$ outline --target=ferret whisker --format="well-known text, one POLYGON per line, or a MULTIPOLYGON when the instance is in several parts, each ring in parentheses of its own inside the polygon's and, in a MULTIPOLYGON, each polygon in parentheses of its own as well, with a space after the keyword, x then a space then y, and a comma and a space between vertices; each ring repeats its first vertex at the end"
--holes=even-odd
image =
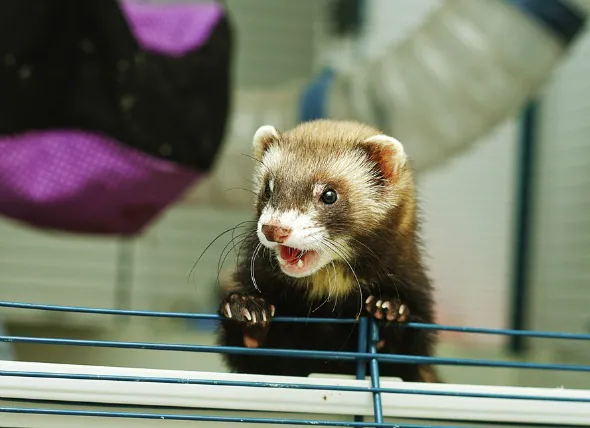
POLYGON ((265 246, 265 250, 263 251, 266 251, 268 255, 269 262, 273 268, 276 267, 277 260, 276 259, 275 254, 273 249, 267 248, 265 246))
MULTIPOLYGON (((339 272, 346 267, 344 266, 342 266, 338 268, 336 268, 336 266, 334 262, 334 260, 332 260, 331 263, 334 268, 334 279, 336 280, 338 276, 338 272, 339 272)), ((334 311, 335 313, 338 302, 338 296, 337 294, 334 298, 334 306, 332 310, 333 313, 334 311)), ((334 287, 337 285, 335 281, 334 283, 334 287)))
MULTIPOLYGON (((375 257, 371 260, 375 262, 375 268, 380 269, 381 273, 387 276, 393 277, 391 273, 387 267, 375 253, 373 253, 375 257)), ((397 283, 395 280, 390 283, 393 286, 397 299, 401 301, 402 300, 397 283)), ((376 285, 379 296, 382 296, 381 287, 378 282, 373 285, 376 285)))
MULTIPOLYGON (((309 226, 307 227, 303 227, 299 230, 306 230, 304 231, 314 230, 319 232, 324 228, 317 226, 309 226)), ((312 238, 314 237, 312 236, 311 236, 312 238)), ((311 233, 310 231, 309 233, 311 233)))
POLYGON ((276 179, 275 175, 273 173, 270 169, 263 161, 252 156, 244 153, 241 154, 259 163, 266 168, 269 173, 273 178, 274 179, 276 179))
POLYGON ((377 260, 379 260, 379 258, 375 252, 369 247, 365 244, 359 240, 353 237, 348 238, 363 246, 363 248, 369 252, 373 255, 374 255, 377 260))
POLYGON ((358 232, 369 237, 373 237, 379 239, 381 239, 382 236, 378 233, 376 231, 370 230, 370 228, 359 230, 355 228, 354 231, 357 232, 358 232))
MULTIPOLYGON (((369 252, 373 256, 372 260, 376 265, 376 267, 380 269, 384 274, 388 274, 390 272, 382 261, 380 257, 366 245, 360 241, 352 237, 350 239, 363 246, 363 248, 369 252)), ((399 300, 400 298, 399 291, 397 285, 394 284, 396 292, 399 300)), ((380 296, 381 294, 380 283, 376 283, 377 289, 380 296)))
POLYGON ((255 279, 254 268, 255 260, 262 245, 260 242, 256 247, 252 255, 250 265, 250 270, 251 278, 253 285, 258 292, 261 293, 261 291, 259 288, 255 279))
MULTIPOLYGON (((218 261, 217 276, 217 286, 220 286, 219 279, 222 270, 226 260, 230 253, 235 250, 235 248, 239 245, 241 246, 246 239, 253 233, 250 232, 243 232, 235 237, 223 248, 225 249, 229 244, 233 243, 232 247, 224 255, 222 250, 220 258, 218 261), (235 242, 235 238, 238 238, 238 240, 238 242, 235 242), (239 238, 243 238, 241 240, 239 238)), ((236 257, 239 257, 239 252, 238 252, 236 257)))
MULTIPOLYGON (((257 221, 255 220, 247 220, 241 223, 245 224, 250 223, 257 224, 257 221)), ((239 258, 240 251, 238 248, 238 252, 236 254, 236 260, 240 259, 239 258)), ((248 232, 252 234, 255 234, 255 231, 251 230, 250 230, 246 232, 248 232)), ((232 241, 234 238, 235 228, 234 231, 232 233, 232 241)), ((244 240, 241 241, 244 242, 244 240)), ((240 247, 241 249, 241 244, 240 247)), ((235 247, 234 248, 235 250, 235 247)))
POLYGON ((239 187, 235 187, 233 188, 229 188, 223 191, 226 192, 227 192, 235 190, 240 190, 245 191, 251 193, 256 196, 257 194, 257 193, 250 189, 243 188, 239 187))
MULTIPOLYGON (((318 310, 327 303, 330 299, 333 288, 335 285, 336 277, 336 273, 333 260, 330 263, 334 269, 334 285, 331 284, 330 276, 329 273, 329 269, 327 269, 328 271, 328 294, 325 300, 319 305, 314 309, 310 312, 312 313, 317 311, 318 310)), ((323 254, 327 254, 324 248, 320 245, 318 248, 318 252, 323 254)))
MULTIPOLYGON (((328 297, 328 300, 333 290, 336 286, 337 276, 338 275, 334 261, 332 260, 330 263, 333 269, 334 273, 334 278, 333 276, 334 281, 333 285, 330 285, 328 297)), ((338 301, 338 296, 335 296, 334 302, 334 306, 331 312, 335 312, 337 303, 338 301)))
POLYGON ((326 241, 333 245, 331 246, 340 250, 340 253, 337 253, 338 256, 343 257, 348 257, 352 255, 348 254, 348 250, 343 244, 333 241, 326 241))
POLYGON ((257 185, 256 181, 249 178, 245 179, 247 182, 253 186, 256 186, 257 185))
MULTIPOLYGON (((232 232, 232 236, 230 240, 224 247, 221 251, 220 256, 218 260, 218 265, 217 267, 218 271, 221 269, 227 257, 235 247, 239 244, 235 244, 235 240, 247 235, 251 233, 250 231, 246 231, 240 233, 236 235, 232 232), (227 252, 225 251, 231 246, 227 252)), ((243 241, 239 240, 240 244, 243 241)))
POLYGON ((217 235, 206 247, 199 256, 191 268, 188 275, 187 279, 187 283, 188 283, 193 272, 195 268, 207 250, 220 238, 227 233, 232 232, 239 227, 248 223, 252 222, 252 220, 248 220, 239 223, 235 226, 226 230, 223 232, 217 235))
MULTIPOLYGON (((235 250, 237 246, 242 244, 246 238, 253 234, 254 232, 250 230, 247 230, 237 235, 235 233, 238 226, 236 226, 232 231, 231 238, 227 245, 222 249, 221 253, 222 257, 224 252, 227 249, 228 245, 233 244, 230 250, 226 254, 223 258, 221 265, 218 259, 218 275, 222 268, 225 261, 230 252, 234 251, 236 262, 239 258, 239 250, 237 253, 235 250), (236 244, 236 238, 240 241, 236 244)), ((244 223, 255 223, 255 221, 248 220, 241 223, 239 227, 246 226, 244 223)))
MULTIPOLYGON (((323 244, 329 248, 342 258, 342 259, 348 266, 355 279, 359 289, 359 310, 357 314, 357 319, 361 315, 363 307, 363 303, 362 288, 359 280, 353 268, 350 263, 347 259, 345 255, 335 246, 330 246, 335 243, 329 241, 325 239, 322 239, 323 244)), ((354 330, 354 324, 349 330, 348 335, 340 347, 339 351, 343 349, 346 345, 350 339, 354 330)), ((335 310, 336 305, 333 309, 335 310)))
POLYGON ((357 314, 357 318, 361 315, 363 307, 363 297, 362 288, 359 280, 354 269, 351 264, 348 260, 345 254, 332 242, 323 239, 322 242, 334 251, 348 266, 350 270, 354 277, 358 287, 360 296, 359 301, 360 301, 359 310, 357 314))
POLYGON ((252 238, 256 236, 256 231, 254 230, 249 233, 251 234, 245 237, 244 238, 239 245, 236 256, 236 264, 235 268, 237 272, 239 269, 239 264, 241 260, 241 255, 244 244, 250 242, 250 238, 252 238))

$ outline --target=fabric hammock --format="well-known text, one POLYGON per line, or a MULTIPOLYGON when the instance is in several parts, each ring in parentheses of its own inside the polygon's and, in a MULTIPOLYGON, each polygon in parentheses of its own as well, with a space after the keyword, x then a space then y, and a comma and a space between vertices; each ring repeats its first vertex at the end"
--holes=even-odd
POLYGON ((229 108, 230 64, 232 49, 231 26, 223 8, 216 3, 170 4, 158 5, 110 0, 5 0, 0 3, 0 214, 37 227, 84 233, 131 235, 138 233, 210 169, 222 142, 229 108))

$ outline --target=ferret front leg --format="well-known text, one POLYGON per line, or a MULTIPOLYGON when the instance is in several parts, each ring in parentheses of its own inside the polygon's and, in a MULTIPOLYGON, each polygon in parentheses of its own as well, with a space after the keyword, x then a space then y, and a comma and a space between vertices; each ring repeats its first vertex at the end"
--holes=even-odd
POLYGON ((244 346, 254 348, 262 346, 270 328, 270 323, 275 313, 275 306, 269 303, 263 297, 254 296, 244 293, 235 292, 227 295, 220 305, 218 312, 229 323, 234 323, 242 327, 243 340, 244 346))
MULTIPOLYGON (((376 319, 387 329, 388 326, 403 324, 408 322, 410 317, 410 311, 406 304, 402 303, 398 298, 389 298, 386 296, 377 297, 372 294, 365 302, 365 310, 376 319)), ((378 351, 383 351, 386 346, 386 341, 383 337, 376 345, 378 351)))

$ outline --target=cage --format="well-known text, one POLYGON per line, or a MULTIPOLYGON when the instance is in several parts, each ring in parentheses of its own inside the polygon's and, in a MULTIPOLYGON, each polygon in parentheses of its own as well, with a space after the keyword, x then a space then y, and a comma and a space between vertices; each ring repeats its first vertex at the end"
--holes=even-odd
MULTIPOLYGON (((563 10, 588 11, 588 2, 544 1, 545 10, 535 1, 508 1, 498 10, 490 1, 396 0, 337 1, 333 0, 229 0, 222 2, 235 30, 236 46, 233 55, 233 108, 213 171, 189 186, 137 235, 98 236, 43 229, 5 217, 0 218, 0 306, 4 327, 0 365, 1 427, 156 426, 286 425, 436 427, 441 426, 584 426, 590 424, 590 332, 587 249, 586 191, 588 154, 589 33, 566 34, 573 18, 563 10), (323 114, 374 121, 388 108, 387 100, 379 99, 380 113, 372 109, 365 91, 374 95, 373 81, 400 79, 413 57, 430 58, 429 67, 449 73, 440 57, 451 58, 458 70, 488 62, 484 54, 468 61, 467 50, 438 50, 446 32, 460 32, 478 53, 488 49, 506 60, 509 72, 500 77, 521 76, 518 82, 500 79, 478 92, 479 79, 469 71, 458 75, 475 100, 490 100, 487 122, 464 114, 464 129, 450 116, 432 126, 433 134, 419 133, 410 115, 423 108, 421 122, 446 108, 436 100, 425 103, 425 94, 440 92, 425 75, 406 83, 407 94, 394 84, 382 91, 407 102, 393 106, 395 130, 417 142, 415 152, 429 268, 437 289, 438 324, 408 326, 441 330, 441 342, 434 362, 440 365, 446 384, 412 384, 379 376, 379 366, 405 357, 376 354, 373 321, 361 318, 361 334, 368 347, 352 355, 296 354, 304 358, 348 358, 358 361, 357 377, 274 378, 228 373, 218 354, 231 351, 215 345, 220 276, 233 266, 231 258, 221 261, 230 238, 213 241, 222 232, 252 217, 251 193, 240 189, 248 186, 253 162, 246 156, 254 129, 265 122, 287 127, 300 118, 323 114), (305 94, 317 94, 338 73, 343 76, 329 103, 305 109, 305 94), (360 64, 375 64, 392 75, 363 74, 360 64), (378 61, 395 46, 404 46, 395 63, 378 61), (486 45, 483 35, 513 48, 503 51, 486 45), (555 29, 563 35, 560 44, 548 35, 555 29), (541 21, 556 11, 563 20, 541 21), (476 33, 470 19, 482 19, 476 33), (532 19, 521 12, 536 10, 532 19), (533 93, 533 104, 524 104, 533 93)), ((130 2, 146 8, 166 8, 177 1, 130 2)), ((352 323, 356 320, 319 319, 323 322, 352 323)), ((295 318, 276 322, 304 322, 295 318)))

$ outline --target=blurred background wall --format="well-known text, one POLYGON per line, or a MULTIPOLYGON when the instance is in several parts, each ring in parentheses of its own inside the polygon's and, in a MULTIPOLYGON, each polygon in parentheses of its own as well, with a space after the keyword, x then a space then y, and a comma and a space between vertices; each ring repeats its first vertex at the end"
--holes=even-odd
MULTIPOLYGON (((219 258, 229 234, 210 247, 191 274, 192 266, 205 247, 220 233, 253 215, 246 203, 231 205, 231 199, 247 201, 250 195, 245 191, 224 189, 202 182, 151 226, 144 235, 132 240, 88 237, 35 230, 0 218, 0 300, 68 305, 193 312, 210 312, 216 309, 216 282, 219 258)), ((517 192, 522 121, 520 115, 507 120, 470 151, 435 170, 421 174, 418 180, 429 268, 437 290, 439 323, 503 328, 511 325, 517 192)), ((526 328, 579 332, 590 332, 590 222, 588 197, 590 188, 590 33, 584 32, 570 57, 562 63, 541 93, 534 166, 531 254, 527 267, 528 286, 526 328)), ((365 0, 365 26, 355 40, 330 36, 330 0, 227 0, 227 5, 237 29, 237 53, 235 65, 236 94, 311 79, 326 58, 341 67, 349 67, 358 58, 372 58, 391 42, 407 37, 439 0, 365 0)), ((9 332, 19 334, 195 343, 213 342, 211 324, 14 310, 2 310, 9 332)), ((217 356, 123 350, 73 349, 24 345, 15 347, 16 357, 28 360, 210 370, 222 370, 217 356)), ((504 338, 444 335, 439 354, 511 359, 522 358, 576 364, 588 363, 590 344, 531 341, 524 355, 510 355, 504 338)), ((509 370, 445 368, 449 382, 590 387, 589 376, 509 370)), ((215 174, 238 174, 230 180, 249 187, 249 176, 239 176, 241 170, 230 165, 248 161, 241 153, 249 153, 250 141, 232 140, 231 129, 215 174)), ((235 115, 229 128, 245 126, 235 115)))

